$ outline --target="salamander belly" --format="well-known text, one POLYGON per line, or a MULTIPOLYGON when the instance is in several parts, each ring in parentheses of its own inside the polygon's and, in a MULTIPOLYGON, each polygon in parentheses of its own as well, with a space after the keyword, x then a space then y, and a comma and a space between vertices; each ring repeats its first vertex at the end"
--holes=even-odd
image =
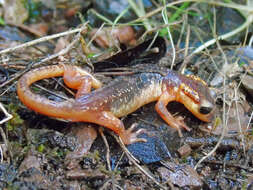
POLYGON ((140 74, 133 83, 131 82, 126 85, 122 90, 119 90, 117 99, 114 99, 111 104, 110 110, 116 117, 120 117, 128 115, 128 114, 133 112, 142 106, 148 103, 158 100, 162 92, 161 83, 161 76, 158 74, 149 73, 147 74, 140 74))

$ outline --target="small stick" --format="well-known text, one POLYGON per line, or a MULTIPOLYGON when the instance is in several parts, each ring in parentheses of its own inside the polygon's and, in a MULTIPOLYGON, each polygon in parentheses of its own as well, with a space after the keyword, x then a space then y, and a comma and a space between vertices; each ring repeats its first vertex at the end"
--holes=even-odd
POLYGON ((7 112, 3 105, 0 103, 0 108, 3 112, 5 114, 6 118, 5 118, 0 121, 0 125, 4 123, 13 118, 13 116, 7 112))
MULTIPOLYGON (((13 118, 13 116, 7 112, 3 105, 0 103, 0 107, 4 114, 5 114, 6 118, 2 119, 0 122, 0 124, 2 124, 13 118)), ((0 133, 4 142, 4 143, 6 146, 10 156, 10 157, 12 161, 13 156, 12 153, 8 148, 8 142, 5 134, 1 126, 0 129, 0 133)), ((4 155, 3 154, 2 148, 1 147, 1 155, 4 155)), ((3 157, 1 156, 1 163, 3 161, 3 157)))
POLYGON ((82 32, 85 28, 86 30, 87 21, 86 24, 85 22, 81 28, 79 28, 68 31, 47 36, 31 41, 30 41, 26 43, 21 44, 14 47, 8 48, 1 51, 0 50, 0 55, 6 53, 14 51, 18 49, 25 48, 42 42, 51 40, 52 39, 57 38, 74 33, 82 32))
POLYGON ((157 185, 162 189, 166 190, 167 188, 165 187, 161 184, 151 175, 136 162, 139 162, 138 159, 135 158, 129 151, 124 144, 121 139, 116 136, 112 131, 111 134, 116 140, 126 154, 130 161, 145 175, 149 178, 157 185))
MULTIPOLYGON (((226 76, 227 75, 223 74, 223 116, 222 121, 223 119, 222 127, 223 127, 221 136, 218 141, 214 148, 205 156, 200 159, 196 165, 195 164, 194 170, 196 170, 199 165, 200 164, 206 159, 212 155, 217 149, 221 143, 224 137, 227 130, 227 126, 228 118, 226 121, 226 101, 225 103, 226 95, 225 88, 226 76)), ((221 47, 219 42, 217 38, 216 40, 216 43, 223 56, 224 60, 225 63, 223 64, 228 64, 227 58, 224 52, 221 47)), ((228 111, 229 113, 230 108, 229 106, 228 111)))
POLYGON ((0 163, 3 163, 3 153, 2 146, 0 146, 0 152, 1 156, 0 163))
POLYGON ((99 132, 106 146, 107 151, 106 152, 106 158, 109 171, 112 171, 110 161, 110 150, 108 142, 103 132, 103 128, 101 126, 99 129, 99 132))
MULTIPOLYGON (((65 54, 70 51, 70 50, 80 39, 80 33, 79 33, 71 43, 65 48, 58 52, 54 54, 49 56, 50 57, 45 58, 38 62, 34 64, 33 65, 33 66, 37 66, 43 63, 53 59, 57 57, 65 54)), ((82 30, 79 31, 81 32, 82 30)))

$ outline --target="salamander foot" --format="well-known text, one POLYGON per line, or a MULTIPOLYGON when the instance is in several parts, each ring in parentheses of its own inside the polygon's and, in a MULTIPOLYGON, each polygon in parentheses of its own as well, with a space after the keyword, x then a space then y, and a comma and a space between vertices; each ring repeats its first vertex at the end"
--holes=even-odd
POLYGON ((190 129, 184 122, 184 118, 180 116, 175 118, 179 126, 183 128, 188 131, 191 131, 191 127, 190 129))
POLYGON ((120 135, 120 137, 122 140, 124 144, 131 144, 137 142, 146 142, 148 141, 144 138, 140 138, 136 137, 140 134, 142 134, 148 132, 144 129, 140 129, 134 132, 133 131, 137 126, 137 125, 135 122, 130 128, 124 131, 124 134, 120 135))

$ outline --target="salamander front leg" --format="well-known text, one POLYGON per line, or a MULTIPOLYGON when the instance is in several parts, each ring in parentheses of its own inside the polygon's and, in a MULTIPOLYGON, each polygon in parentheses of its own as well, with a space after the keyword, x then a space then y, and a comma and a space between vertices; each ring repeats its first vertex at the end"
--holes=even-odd
POLYGON ((181 130, 181 127, 187 130, 188 131, 190 131, 190 128, 187 127, 182 120, 183 119, 177 119, 171 115, 168 111, 166 107, 168 103, 175 100, 175 98, 172 94, 171 96, 166 90, 160 97, 157 103, 156 104, 155 108, 158 113, 168 125, 178 130, 179 136, 182 137, 183 137, 181 130))
POLYGON ((144 129, 140 129, 134 132, 134 130, 136 127, 136 125, 134 124, 128 129, 126 130, 121 120, 114 116, 111 112, 104 111, 100 113, 98 118, 97 119, 96 123, 106 127, 112 130, 119 135, 122 140, 124 144, 131 144, 137 142, 146 142, 146 139, 137 137, 138 135, 146 132, 146 130, 144 129))

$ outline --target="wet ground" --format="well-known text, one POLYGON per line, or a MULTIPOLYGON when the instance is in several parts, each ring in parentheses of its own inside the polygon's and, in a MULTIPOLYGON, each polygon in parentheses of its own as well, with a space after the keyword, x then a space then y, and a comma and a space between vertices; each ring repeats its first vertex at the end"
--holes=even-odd
MULTIPOLYGON (((144 4, 133 4, 131 0, 79 1, 52 1, 25 1, 21 3, 5 1, 0 8, 0 52, 1 56, 0 69, 0 101, 1 105, 0 120, 0 162, 0 189, 203 189, 253 189, 252 102, 253 67, 252 48, 252 27, 249 23, 247 30, 242 30, 230 37, 216 42, 199 52, 196 51, 206 42, 243 26, 250 22, 250 11, 253 7, 242 1, 235 1, 237 6, 219 3, 215 4, 186 2, 167 8, 167 13, 174 46, 172 46, 162 11, 163 4, 159 1, 139 1, 144 4), (151 103, 121 119, 126 127, 136 124, 138 129, 144 128, 149 133, 141 134, 147 141, 124 146, 113 132, 95 124, 70 122, 41 115, 32 111, 19 101, 16 91, 17 81, 24 73, 34 68, 59 63, 77 65, 90 71, 106 85, 120 76, 148 72, 164 74, 170 67, 179 72, 198 76, 207 82, 215 98, 216 108, 215 117, 211 123, 202 122, 195 117, 181 103, 173 102, 166 106, 173 116, 182 118, 191 131, 182 131, 184 136, 180 138, 177 131, 166 124, 154 109, 156 103, 151 103), (44 37, 57 34, 50 39, 44 37), (124 27, 118 23, 127 23, 124 27), (212 33, 216 27, 216 36, 212 33), (40 42, 32 41, 41 38, 40 42), (142 5, 145 11, 140 11, 142 5), (146 21, 141 14, 146 15, 146 21), (66 31, 70 33, 61 34, 66 31)), ((36 82, 30 87, 34 92, 58 102, 74 97, 75 92, 65 86, 61 77, 36 82)))

